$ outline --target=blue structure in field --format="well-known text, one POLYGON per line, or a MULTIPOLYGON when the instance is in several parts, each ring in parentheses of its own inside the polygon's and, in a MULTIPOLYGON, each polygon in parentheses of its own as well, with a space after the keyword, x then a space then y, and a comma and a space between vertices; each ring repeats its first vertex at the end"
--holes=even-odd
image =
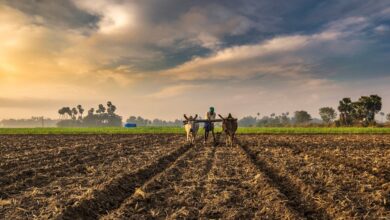
POLYGON ((134 123, 127 123, 123 126, 126 128, 134 128, 138 126, 134 123))

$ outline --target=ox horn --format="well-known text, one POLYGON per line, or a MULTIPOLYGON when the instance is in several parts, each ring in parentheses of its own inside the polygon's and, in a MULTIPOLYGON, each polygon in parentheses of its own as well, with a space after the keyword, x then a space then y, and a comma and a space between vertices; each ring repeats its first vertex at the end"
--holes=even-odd
POLYGON ((218 115, 222 120, 226 120, 219 114, 218 115))

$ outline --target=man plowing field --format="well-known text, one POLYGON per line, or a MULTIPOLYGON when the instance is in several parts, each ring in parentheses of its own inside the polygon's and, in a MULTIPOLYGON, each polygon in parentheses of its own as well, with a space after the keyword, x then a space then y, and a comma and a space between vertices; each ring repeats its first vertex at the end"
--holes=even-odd
MULTIPOLYGON (((207 142, 209 135, 210 131, 211 132, 213 136, 213 141, 215 145, 216 142, 214 130, 214 122, 208 121, 206 121, 204 124, 204 128, 205 132, 204 137, 204 143, 208 143, 207 142)), ((206 114, 206 120, 214 120, 216 119, 216 114, 214 108, 215 107, 210 107, 209 111, 206 114)))

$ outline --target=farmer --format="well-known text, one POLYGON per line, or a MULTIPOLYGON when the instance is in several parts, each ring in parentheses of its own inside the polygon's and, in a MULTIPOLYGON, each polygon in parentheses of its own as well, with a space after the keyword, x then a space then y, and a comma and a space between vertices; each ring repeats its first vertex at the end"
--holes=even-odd
MULTIPOLYGON (((214 123, 215 122, 208 121, 210 122, 205 122, 204 125, 205 134, 204 139, 204 143, 206 143, 208 139, 209 133, 211 130, 213 137, 214 144, 215 142, 214 123)), ((214 110, 214 107, 210 107, 209 110, 206 115, 206 120, 215 120, 216 118, 216 114, 214 110)))

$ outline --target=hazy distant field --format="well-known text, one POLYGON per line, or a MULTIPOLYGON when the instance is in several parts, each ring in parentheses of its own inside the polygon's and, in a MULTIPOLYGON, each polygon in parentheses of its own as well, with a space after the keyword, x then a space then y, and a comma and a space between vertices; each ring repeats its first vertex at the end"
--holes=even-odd
MULTIPOLYGON (((139 127, 137 128, 0 128, 0 134, 160 134, 184 134, 184 129, 180 127, 139 127)), ((264 128, 242 127, 238 129, 238 134, 390 134, 390 128, 373 128, 351 127, 336 128, 316 127, 303 127, 269 128, 264 128)), ((221 128, 216 128, 217 132, 221 132, 221 128)), ((204 129, 200 129, 201 134, 204 129)))

